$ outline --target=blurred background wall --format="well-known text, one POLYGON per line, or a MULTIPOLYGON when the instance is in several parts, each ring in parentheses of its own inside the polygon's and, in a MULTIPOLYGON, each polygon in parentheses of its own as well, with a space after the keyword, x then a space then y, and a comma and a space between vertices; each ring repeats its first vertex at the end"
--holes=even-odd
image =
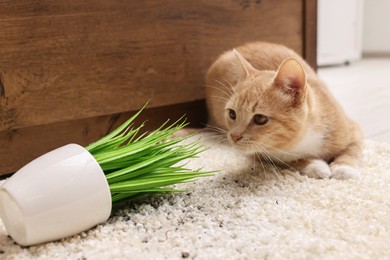
POLYGON ((363 29, 363 53, 368 54, 384 55, 390 57, 390 0, 365 0, 364 4, 363 29))
POLYGON ((340 64, 352 62, 360 59, 364 56, 385 56, 390 57, 390 0, 318 0, 318 43, 317 58, 319 66, 340 64))

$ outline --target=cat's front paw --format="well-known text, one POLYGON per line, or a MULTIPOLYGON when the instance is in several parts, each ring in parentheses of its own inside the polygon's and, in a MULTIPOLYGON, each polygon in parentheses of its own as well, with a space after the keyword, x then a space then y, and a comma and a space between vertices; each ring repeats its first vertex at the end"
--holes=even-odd
POLYGON ((331 177, 337 179, 344 179, 342 180, 349 179, 355 179, 359 177, 360 173, 361 172, 357 169, 351 166, 347 165, 340 165, 336 164, 338 165, 332 165, 331 170, 332 174, 331 177))
POLYGON ((331 174, 332 174, 330 170, 329 166, 325 161, 321 160, 313 160, 305 167, 301 170, 301 173, 309 177, 315 178, 319 179, 330 178, 331 174))

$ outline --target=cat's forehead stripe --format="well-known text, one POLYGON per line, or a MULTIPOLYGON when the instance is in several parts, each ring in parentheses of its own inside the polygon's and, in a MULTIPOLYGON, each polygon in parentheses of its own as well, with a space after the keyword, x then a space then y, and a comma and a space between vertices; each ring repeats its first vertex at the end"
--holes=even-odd
POLYGON ((259 105, 259 101, 255 102, 255 103, 252 108, 252 112, 255 113, 259 105))

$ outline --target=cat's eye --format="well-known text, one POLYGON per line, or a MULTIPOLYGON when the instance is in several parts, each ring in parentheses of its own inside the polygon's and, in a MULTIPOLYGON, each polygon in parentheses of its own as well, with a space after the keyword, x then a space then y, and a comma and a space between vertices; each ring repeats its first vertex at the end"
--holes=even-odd
POLYGON ((232 120, 234 120, 236 119, 236 113, 233 109, 230 109, 228 110, 229 116, 232 120))
POLYGON ((269 120, 269 116, 267 116, 260 114, 256 114, 253 118, 253 122, 257 125, 265 125, 269 120))

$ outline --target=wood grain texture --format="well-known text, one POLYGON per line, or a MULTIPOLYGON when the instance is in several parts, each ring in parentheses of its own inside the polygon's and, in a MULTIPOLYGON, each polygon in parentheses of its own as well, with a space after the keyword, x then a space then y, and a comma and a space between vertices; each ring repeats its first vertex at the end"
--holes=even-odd
POLYGON ((307 62, 317 71, 317 0, 305 0, 304 7, 304 19, 303 23, 304 31, 304 56, 307 62))
MULTIPOLYGON (((18 129, 0 131, 0 138, 1 142, 0 149, 0 175, 12 173, 35 158, 49 151, 69 143, 76 143, 84 146, 93 142, 106 135, 133 115, 136 111, 116 114, 96 117, 78 120, 74 120, 44 125, 18 129)), ((158 127, 168 119, 173 122, 180 118, 186 113, 187 122, 196 122, 189 125, 192 127, 203 127, 207 121, 207 115, 205 101, 195 101, 186 103, 147 109, 134 121, 136 126, 146 121, 143 131, 149 131, 158 127)))
POLYGON ((265 40, 285 43, 302 54, 302 0, 279 0, 276 6, 273 0, 252 1, 227 1, 223 0, 209 1, 153 1, 89 0, 85 1, 69 0, 64 1, 46 0, 39 1, 25 0, 18 1, 2 0, 0 4, 0 41, 2 45, 0 49, 0 77, 3 86, 0 115, 0 130, 13 129, 134 110, 150 99, 153 107, 202 99, 205 95, 202 87, 204 73, 210 64, 221 52, 248 41, 265 40))
POLYGON ((204 75, 211 63, 223 52, 246 42, 261 40, 285 44, 301 54, 309 55, 314 51, 306 52, 307 43, 304 14, 309 0, 218 0, 208 1, 170 0, 164 1, 152 0, 138 1, 110 0, 66 0, 62 1, 50 0, 22 0, 18 1, 0 0, 0 174, 13 172, 39 155, 64 144, 72 142, 86 144, 102 136, 116 124, 126 119, 134 111, 139 109, 146 101, 150 99, 150 110, 143 116, 151 121, 150 128, 166 119, 187 113, 191 121, 198 125, 205 122, 206 112, 204 105, 204 75))

